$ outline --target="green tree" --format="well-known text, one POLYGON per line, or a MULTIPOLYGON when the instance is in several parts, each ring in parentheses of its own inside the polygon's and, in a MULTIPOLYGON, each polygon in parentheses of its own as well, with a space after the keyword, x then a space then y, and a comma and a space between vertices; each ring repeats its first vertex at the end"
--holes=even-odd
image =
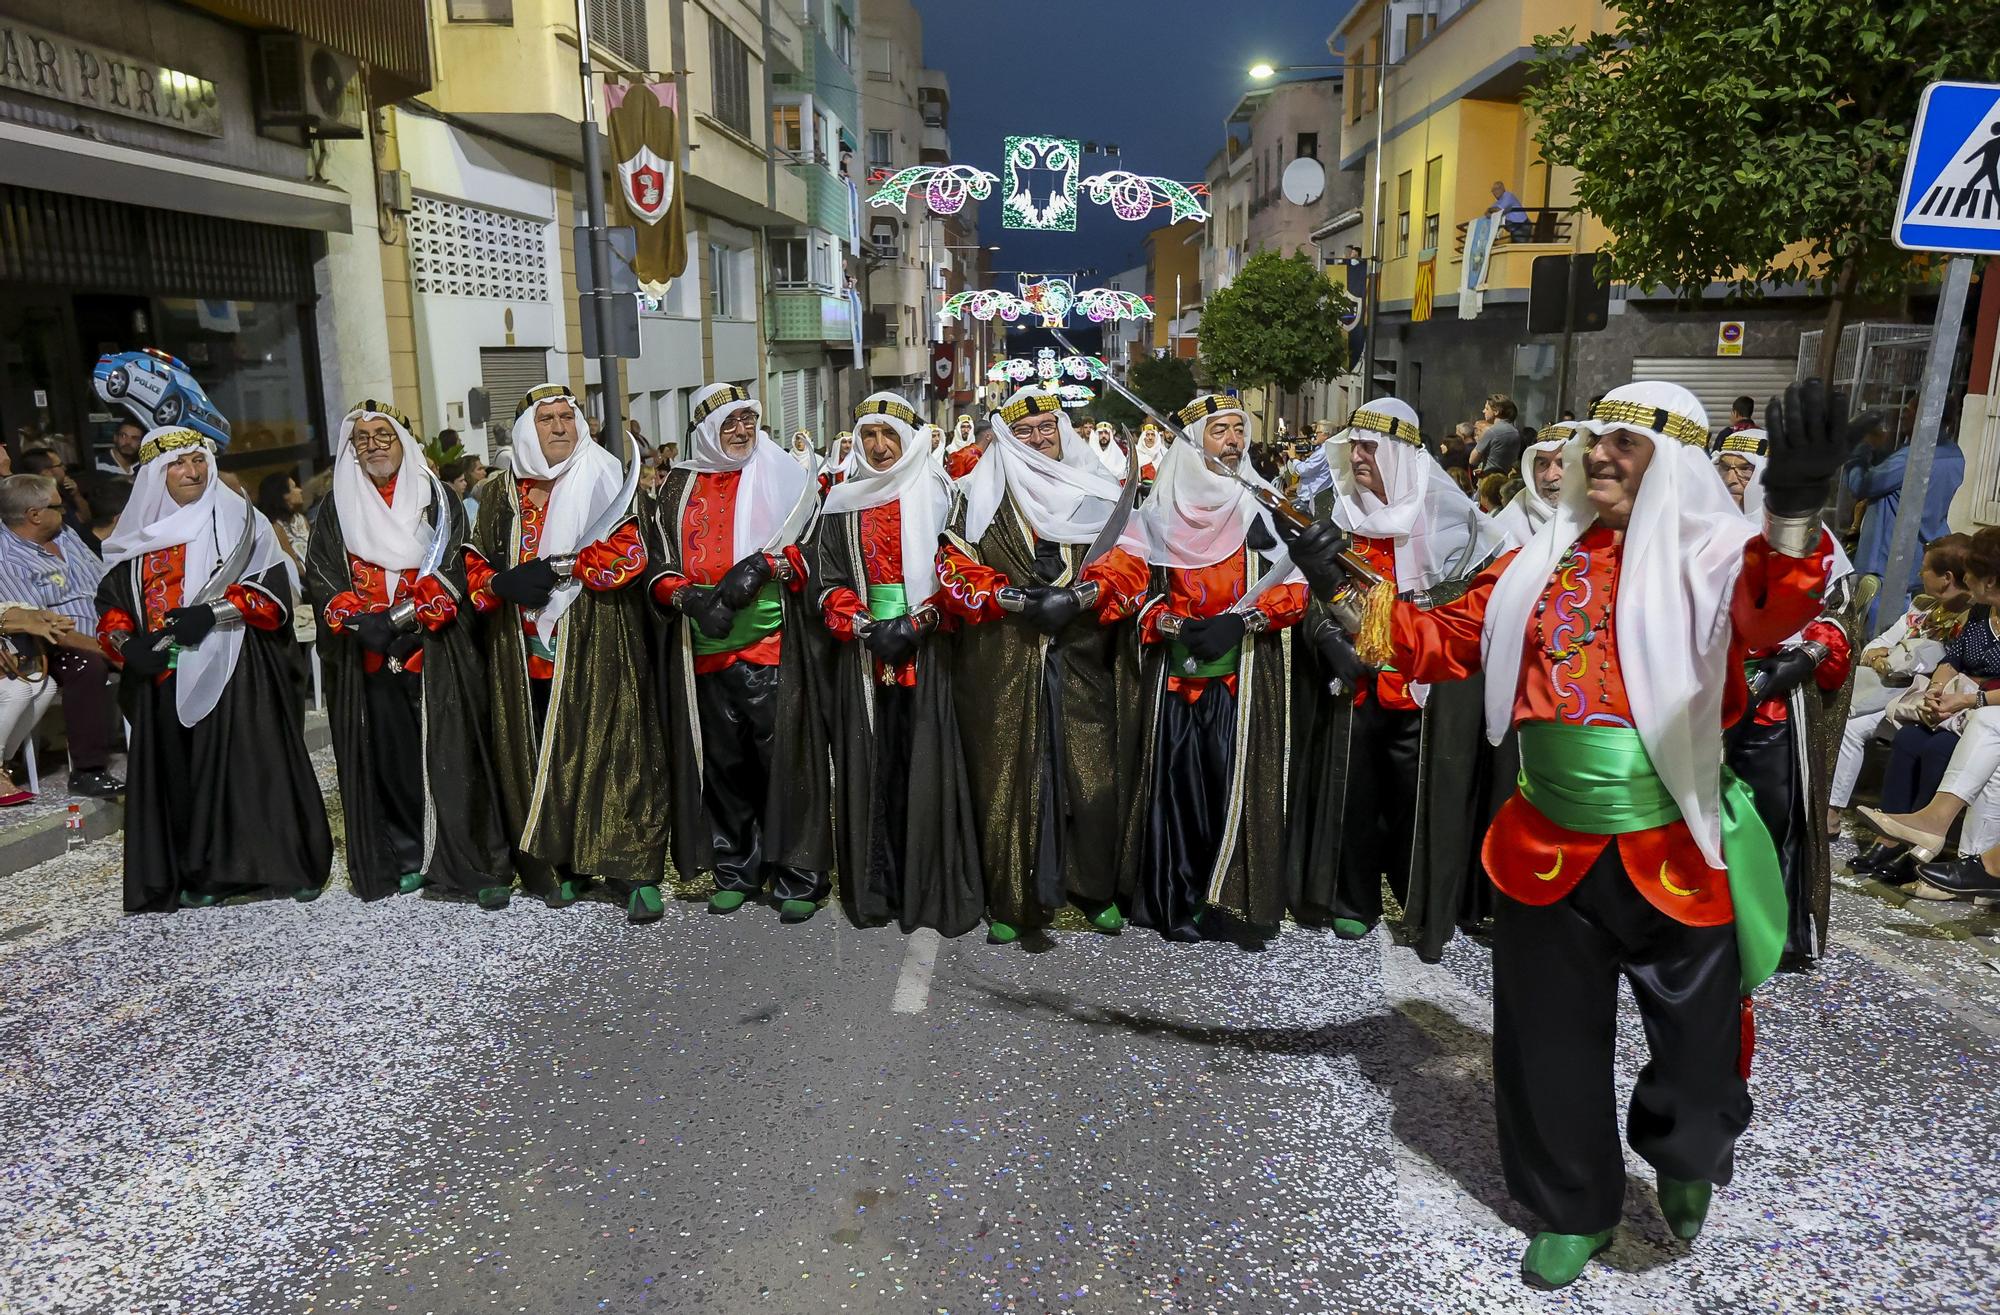
POLYGON ((1829 303, 1821 373, 1827 374, 1850 297, 1894 296, 1927 271, 1888 241, 1911 128, 1922 87, 1939 78, 1992 79, 2000 65, 2000 21, 1991 2, 1883 3, 1878 0, 1621 0, 1618 28, 1577 39, 1572 28, 1542 38, 1526 105, 1541 120, 1536 134, 1546 160, 1577 169, 1576 202, 1610 227, 1609 274, 1630 283, 1695 295, 1714 282, 1755 298, 1764 280, 1796 282, 1823 277, 1829 303))
MULTIPOLYGON (((1147 357, 1133 364, 1129 371, 1126 385, 1169 420, 1178 409, 1192 400, 1197 390, 1192 363, 1186 359, 1171 357, 1147 357)), ((1103 386, 1091 408, 1094 417, 1134 430, 1144 422, 1143 414, 1113 389, 1103 386)))
MULTIPOLYGON (((1200 357, 1209 376, 1219 385, 1238 388, 1275 386, 1288 392, 1298 392, 1307 382, 1328 380, 1347 365, 1347 334, 1340 322, 1352 302, 1345 290, 1329 280, 1303 252, 1285 256, 1266 250, 1250 258, 1232 282, 1209 297, 1202 311, 1199 334, 1200 357)), ((1273 400, 1267 397, 1266 434, 1273 400)))

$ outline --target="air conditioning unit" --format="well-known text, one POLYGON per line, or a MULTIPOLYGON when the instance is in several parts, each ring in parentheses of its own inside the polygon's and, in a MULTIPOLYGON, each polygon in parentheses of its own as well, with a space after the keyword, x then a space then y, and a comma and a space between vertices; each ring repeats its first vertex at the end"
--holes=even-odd
POLYGON ((289 34, 271 34, 258 37, 258 57, 261 93, 256 116, 260 126, 298 128, 308 139, 357 138, 364 136, 366 103, 358 60, 310 40, 289 34))

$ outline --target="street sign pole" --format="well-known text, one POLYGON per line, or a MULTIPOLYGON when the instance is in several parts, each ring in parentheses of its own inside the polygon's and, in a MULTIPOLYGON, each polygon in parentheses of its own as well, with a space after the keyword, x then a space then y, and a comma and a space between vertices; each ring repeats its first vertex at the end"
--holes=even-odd
POLYGON ((1909 444, 1906 468, 1876 613, 1878 634, 1902 616, 1906 605, 1909 579, 1916 564, 1919 536, 1936 446, 1963 316, 1972 263, 1971 257, 1961 255, 1949 259, 1921 383, 1915 432, 1909 444))
POLYGON ((596 119, 585 0, 576 0, 576 16, 582 96, 581 137, 590 240, 591 293, 580 297, 579 313, 595 316, 603 422, 597 437, 599 442, 623 458, 624 447, 621 387, 617 357, 612 354, 615 330, 611 300, 613 283, 611 250, 608 237, 602 163, 596 119))

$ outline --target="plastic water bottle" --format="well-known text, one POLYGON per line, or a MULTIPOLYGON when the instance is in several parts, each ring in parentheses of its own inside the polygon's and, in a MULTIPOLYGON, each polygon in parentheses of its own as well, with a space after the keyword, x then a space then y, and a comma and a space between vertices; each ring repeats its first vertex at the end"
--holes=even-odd
POLYGON ((85 843, 83 814, 79 803, 71 802, 67 807, 65 822, 67 837, 66 849, 73 849, 85 843))

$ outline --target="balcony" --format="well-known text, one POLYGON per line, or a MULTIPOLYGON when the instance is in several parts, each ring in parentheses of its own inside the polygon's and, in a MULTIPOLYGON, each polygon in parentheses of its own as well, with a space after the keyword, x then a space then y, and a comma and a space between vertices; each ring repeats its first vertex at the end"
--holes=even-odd
POLYGON ((940 69, 924 68, 919 71, 918 88, 920 99, 938 102, 948 110, 950 99, 950 85, 947 73, 940 69))
POLYGON ((951 145, 948 132, 940 123, 936 125, 926 122, 922 130, 920 161, 927 164, 945 164, 951 162, 951 145))
POLYGON ((433 79, 427 5, 398 0, 189 0, 196 7, 252 29, 280 29, 293 32, 363 61, 371 102, 387 104, 427 91, 433 79))
POLYGON ((804 289, 774 289, 770 295, 768 320, 772 342, 811 342, 829 344, 851 344, 853 323, 851 305, 847 298, 808 288, 804 289))
MULTIPOLYGON (((1567 249, 1572 237, 1571 209, 1562 207, 1523 207, 1522 211, 1527 217, 1525 222, 1500 225, 1494 236, 1493 247, 1496 253, 1504 246, 1554 246, 1567 249)), ((1456 225, 1455 253, 1463 257, 1470 220, 1456 225)))
POLYGON ((893 310, 871 309, 864 313, 862 332, 863 346, 871 348, 893 348, 898 342, 899 326, 899 314, 893 310))
MULTIPOLYGON (((559 158, 576 161, 580 156, 581 103, 577 72, 574 0, 513 0, 513 24, 440 22, 436 26, 436 81, 425 101, 477 128, 559 158)), ((608 29, 605 35, 617 48, 592 39, 592 59, 608 70, 633 71, 656 61, 627 61, 619 51, 636 54, 649 48, 642 8, 635 27, 608 29)))

